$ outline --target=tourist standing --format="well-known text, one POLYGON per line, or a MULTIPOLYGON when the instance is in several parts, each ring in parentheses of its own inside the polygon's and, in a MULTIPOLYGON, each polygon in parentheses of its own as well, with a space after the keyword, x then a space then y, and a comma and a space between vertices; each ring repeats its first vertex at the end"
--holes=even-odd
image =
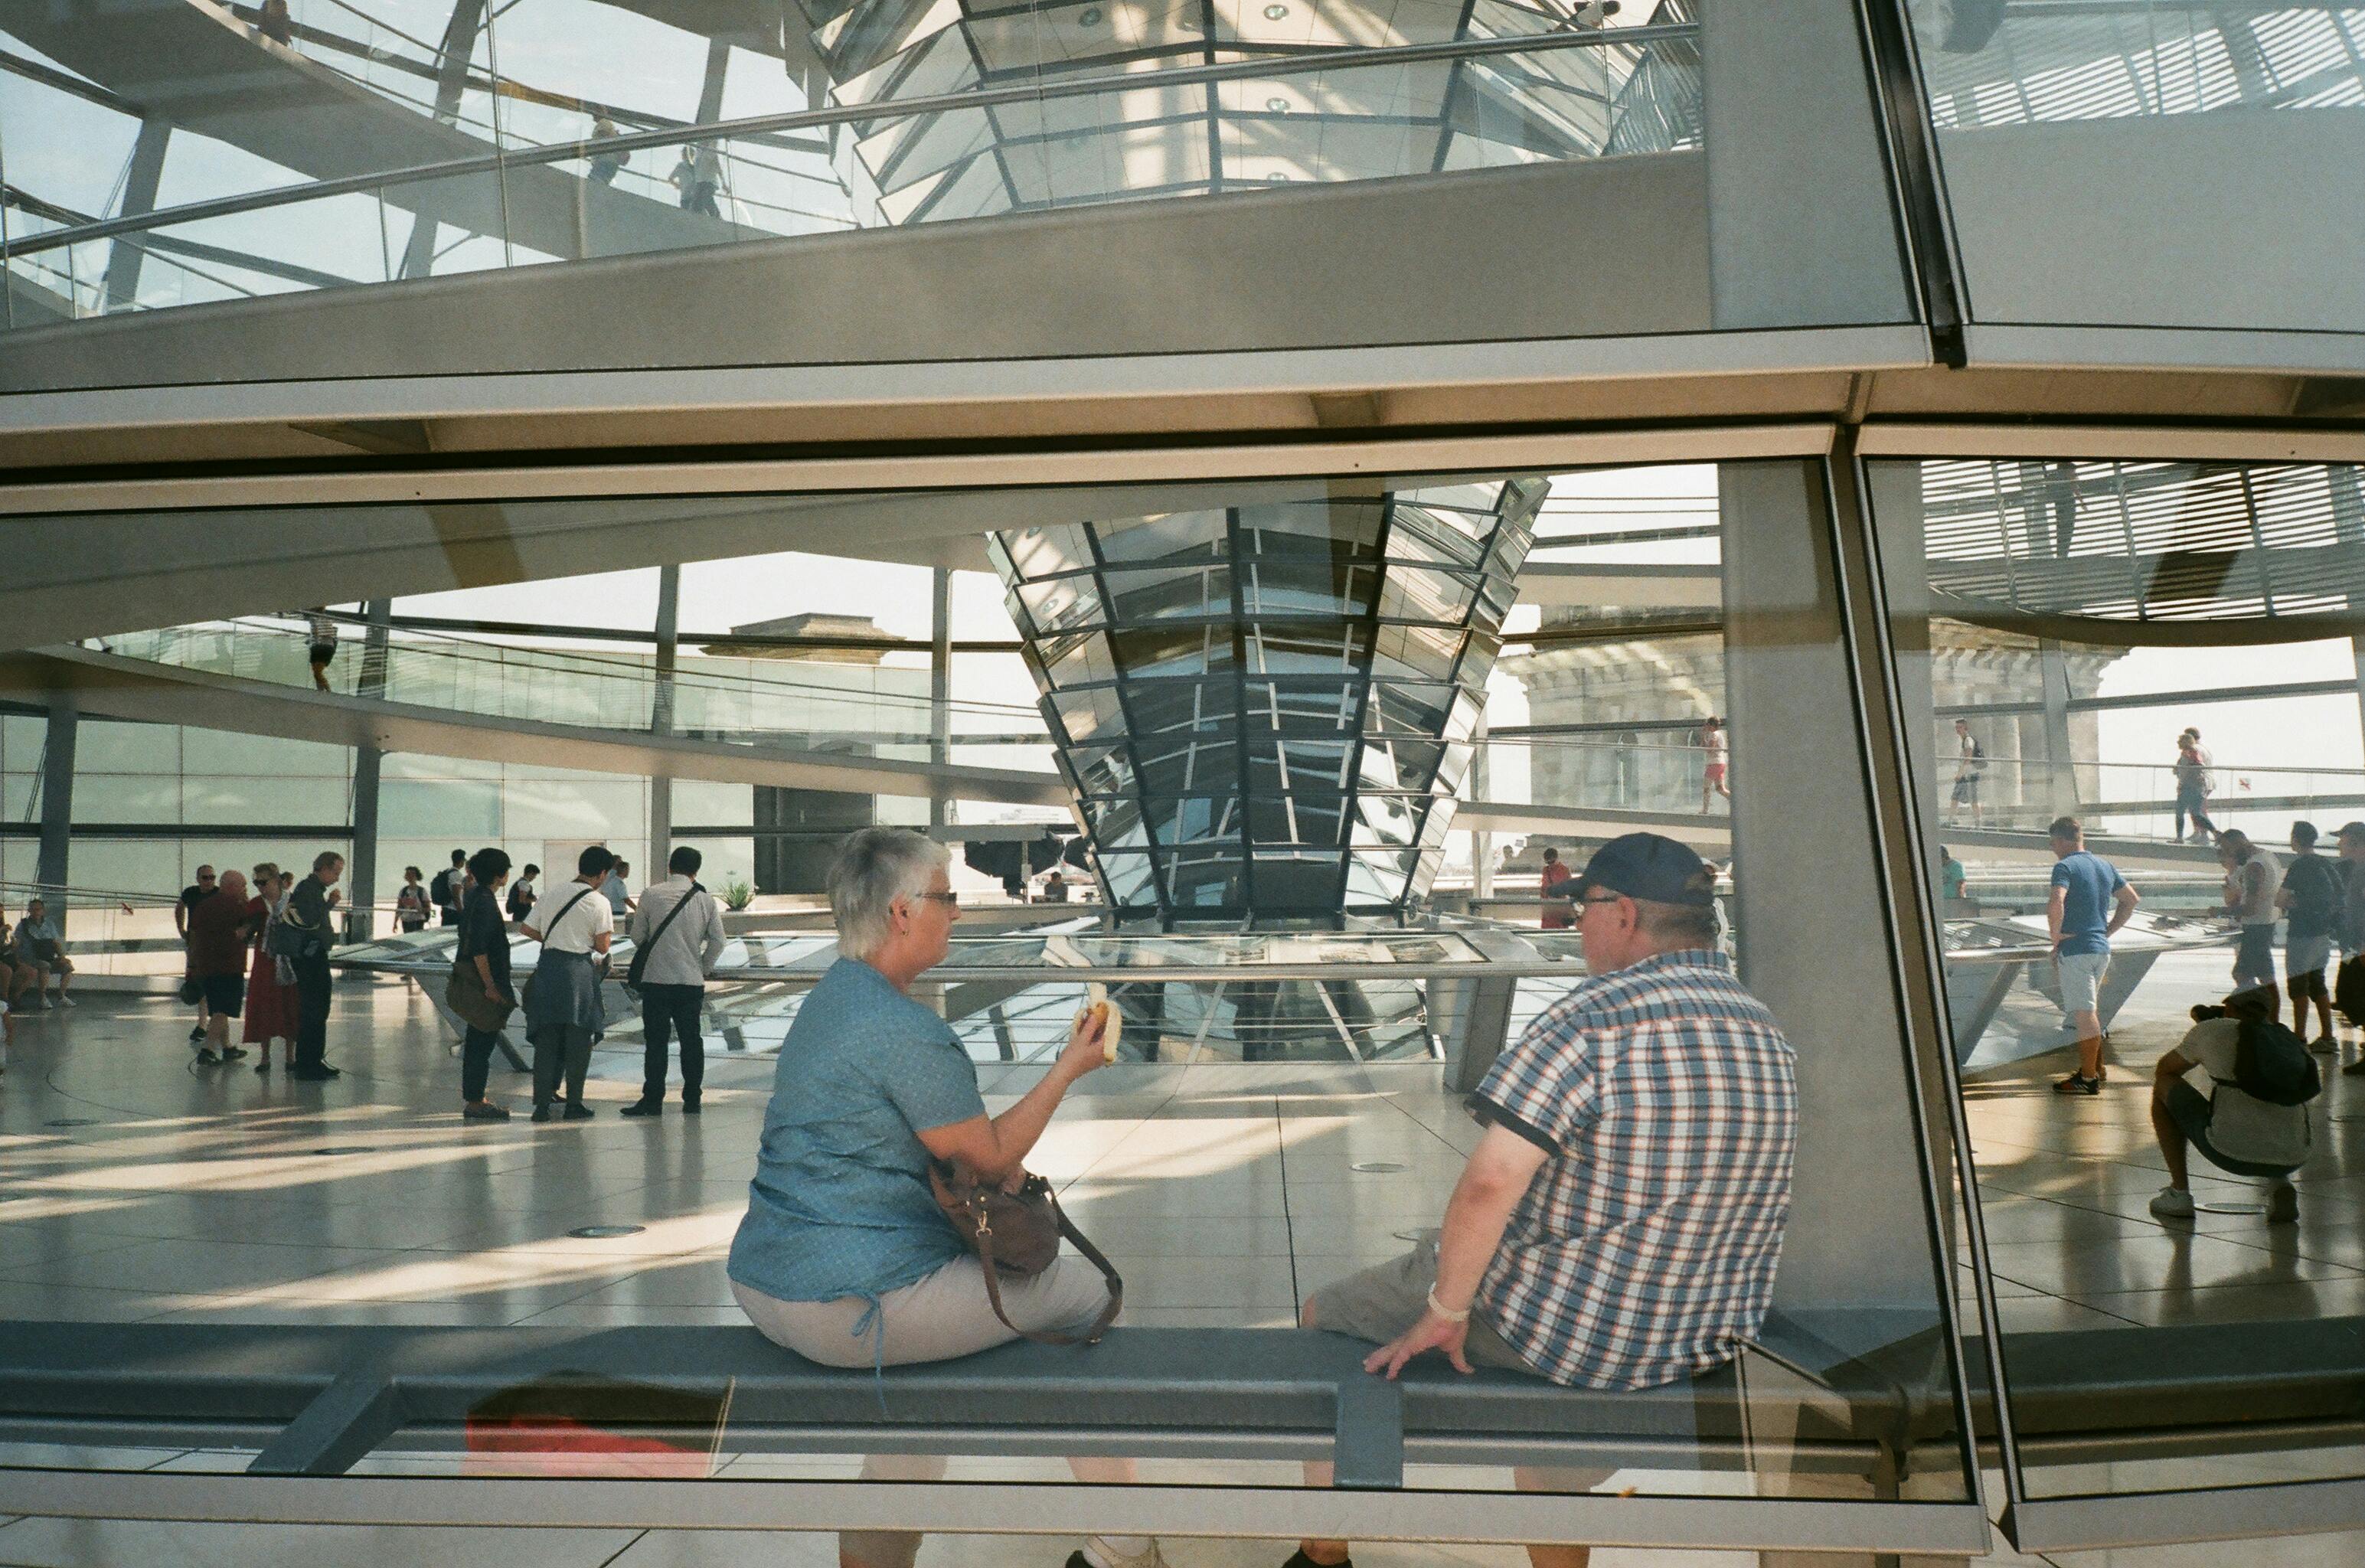
POLYGON ((2078 1069, 2054 1085, 2057 1092, 2098 1095, 2106 1074, 2102 1061, 2104 1036, 2099 1012, 2099 987, 2109 962, 2111 936, 2124 925, 2140 900, 2113 865, 2084 848, 2081 823, 2065 815, 2049 825, 2049 843, 2057 859, 2051 878, 2047 919, 2063 1008, 2075 1036, 2079 1058, 2078 1069))
POLYGON ((2310 1050, 2325 1054, 2337 1053, 2338 1047, 2333 1032, 2331 996, 2325 973, 2330 959, 2332 932, 2338 919, 2345 886, 2338 863, 2316 853, 2319 832, 2310 822, 2294 822, 2289 840, 2293 856, 2284 870, 2277 902, 2285 914, 2285 970, 2287 989, 2293 1006, 2293 1032, 2304 1036, 2309 1005, 2312 1001, 2319 1016, 2320 1032, 2310 1043, 2310 1050))
POLYGON ((2198 730, 2188 728, 2180 734, 2173 774, 2175 791, 2175 841, 2185 842, 2188 818, 2196 836, 2206 834, 2205 842, 2214 842, 2220 833, 2206 811, 2206 801, 2214 785, 2205 752, 2201 747, 2198 730))
POLYGON ((510 887, 507 902, 507 911, 510 919, 521 922, 531 913, 538 899, 537 879, 542 869, 537 865, 529 862, 510 887))
POLYGON ((201 1065, 214 1065, 245 1057, 247 1051, 228 1042, 229 1023, 243 1011, 247 971, 247 941, 253 928, 244 875, 234 869, 222 876, 219 888, 189 912, 190 977, 201 986, 208 1021, 196 1058, 201 1065))
MULTIPOLYGON (((2337 940, 2346 956, 2365 955, 2365 821, 2353 821, 2342 825, 2337 835, 2337 853, 2347 873, 2337 932, 2337 940)), ((2343 1075, 2365 1077, 2365 1054, 2359 1060, 2342 1069, 2343 1075)))
POLYGON ((2281 865, 2269 851, 2253 844, 2240 829, 2222 831, 2217 845, 2221 865, 2226 869, 2225 914, 2241 927, 2233 964, 2233 988, 2236 992, 2256 987, 2268 991, 2268 1017, 2279 1020, 2280 1007, 2273 958, 2273 941, 2278 917, 2277 898, 2281 883, 2281 865))
MULTIPOLYGON (((193 910, 217 891, 216 870, 211 865, 201 865, 196 868, 193 883, 182 890, 174 913, 176 930, 184 943, 185 961, 189 940, 189 920, 193 910)), ((196 1002, 196 1019, 188 1037, 193 1046, 202 1045, 207 1036, 207 1012, 202 991, 196 1002)), ((195 971, 185 962, 185 974, 193 975, 195 971)))
POLYGON ((594 1113, 581 1099, 592 1046, 605 1029, 600 981, 614 927, 613 913, 599 890, 614 865, 612 853, 596 844, 580 852, 577 880, 554 899, 556 913, 546 922, 529 918, 522 934, 542 943, 541 952, 526 1001, 526 1032, 533 1049, 534 1122, 548 1122, 555 1113, 564 1081, 564 1119, 588 1119, 594 1113))
POLYGON ((430 884, 430 896, 439 913, 439 924, 446 927, 458 925, 463 909, 466 856, 465 851, 455 847, 450 853, 450 867, 439 872, 430 884))
POLYGON ((1732 796, 1727 783, 1728 765, 1728 737, 1721 717, 1711 716, 1704 721, 1698 733, 1698 743, 1704 755, 1704 767, 1701 813, 1706 815, 1711 808, 1711 794, 1721 794, 1729 801, 1732 796))
POLYGON ((404 881, 396 897, 396 909, 399 929, 405 933, 414 933, 425 928, 431 907, 430 892, 422 882, 420 868, 407 865, 403 872, 404 881))
POLYGON ((728 942, 718 901, 694 879, 703 862, 700 850, 682 846, 671 852, 668 879, 645 889, 630 920, 629 934, 634 945, 645 1040, 644 1089, 640 1100, 621 1112, 630 1117, 657 1116, 662 1113, 671 1040, 679 1036, 683 1082, 682 1105, 685 1115, 701 1113, 703 1061, 701 1025, 705 980, 728 942))
POLYGON ((1986 769, 1986 755, 1983 747, 1973 734, 1967 720, 1957 718, 1954 725, 1957 746, 1957 767, 1951 792, 1948 817, 1949 823, 1958 823, 1962 810, 1967 809, 1974 827, 1981 825, 1980 789, 1986 769))
POLYGON ((621 924, 627 913, 634 907, 635 902, 629 894, 628 880, 631 869, 629 861, 618 858, 600 884, 600 890, 610 905, 612 918, 621 924))
POLYGON ((295 975, 298 999, 298 1032, 290 1078, 305 1081, 325 1081, 341 1076, 341 1070, 327 1063, 324 1047, 333 995, 328 956, 332 939, 331 915, 341 898, 336 889, 344 870, 344 857, 331 850, 317 855, 311 873, 294 887, 279 924, 287 933, 288 958, 295 975))
POLYGON ((1554 847, 1546 847, 1542 853, 1542 866, 1540 879, 1540 894, 1543 902, 1540 924, 1543 930, 1566 930, 1576 924, 1575 911, 1569 902, 1572 872, 1554 847))
POLYGON ((308 658, 316 689, 324 692, 331 690, 328 671, 337 653, 340 634, 337 623, 324 610, 315 609, 305 613, 308 631, 308 658))
POLYGON ((468 1120, 509 1121, 510 1111, 486 1099, 490 1059, 499 1035, 515 1006, 511 980, 510 938, 499 896, 510 869, 510 857, 498 847, 485 847, 468 860, 470 886, 458 930, 455 961, 456 982, 447 993, 447 1000, 464 1021, 462 1082, 463 1117, 468 1120))
POLYGON ((286 1064, 292 1069, 299 1028, 298 998, 294 987, 280 983, 277 959, 270 951, 268 936, 271 925, 284 909, 287 894, 280 870, 274 862, 256 864, 248 908, 251 956, 246 991, 242 1037, 245 1043, 258 1047, 257 1073, 268 1073, 274 1039, 285 1042, 286 1064))

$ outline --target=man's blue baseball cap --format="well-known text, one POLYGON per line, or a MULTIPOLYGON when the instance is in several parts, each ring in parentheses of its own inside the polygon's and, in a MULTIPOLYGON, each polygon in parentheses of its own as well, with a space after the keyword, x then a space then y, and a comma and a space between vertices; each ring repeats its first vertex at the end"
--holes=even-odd
POLYGON ((1593 854, 1577 881, 1577 897, 1597 886, 1634 899, 1676 905, 1713 907, 1715 876, 1694 850, 1668 837, 1642 831, 1610 840, 1593 854))

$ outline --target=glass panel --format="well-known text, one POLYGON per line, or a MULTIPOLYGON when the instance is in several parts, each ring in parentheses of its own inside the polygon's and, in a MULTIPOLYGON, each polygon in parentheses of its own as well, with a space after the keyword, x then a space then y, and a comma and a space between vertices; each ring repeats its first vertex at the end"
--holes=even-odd
POLYGON ((1983 321, 2365 331, 2365 282, 2357 268, 2329 263, 2365 218, 2365 191, 2349 174, 2365 154, 2365 9, 2342 4, 2230 7, 2200 0, 2128 0, 2103 7, 1967 6, 1944 0, 1911 0, 1973 318, 1983 321))
POLYGON ((1160 562, 1182 563, 1197 556, 1211 562, 1223 559, 1227 552, 1227 512, 1219 510, 1168 514, 1099 532, 1099 543, 1108 565, 1119 567, 1160 562))
MULTIPOLYGON (((2202 1388, 2301 1387, 2353 1369, 2365 1262, 2353 1220, 2359 1153, 2343 1130, 2365 1076, 2337 1071, 2350 1053, 2332 995, 2336 955, 2365 949, 2365 836, 2337 837, 2365 799, 2354 649, 2306 630, 2324 604, 2348 602, 2354 541, 2365 537, 2365 485, 2348 465, 1883 461, 1872 484, 1920 795, 1921 859, 1945 919, 1944 980, 2026 1493, 2038 1500, 2365 1476, 2365 1447, 2352 1426, 2316 1424, 2265 1395, 2201 1396, 2202 1388), (2165 1399, 2136 1414, 2088 1376, 2096 1365, 2177 1367, 2165 1399), (2236 1060, 2283 1053, 2298 1086, 2270 1099, 2236 1060)), ((2172 17, 2185 46, 2236 35, 2233 11, 2197 32, 2172 17)), ((2124 29, 2098 18, 2088 40, 2124 39, 2124 29)))

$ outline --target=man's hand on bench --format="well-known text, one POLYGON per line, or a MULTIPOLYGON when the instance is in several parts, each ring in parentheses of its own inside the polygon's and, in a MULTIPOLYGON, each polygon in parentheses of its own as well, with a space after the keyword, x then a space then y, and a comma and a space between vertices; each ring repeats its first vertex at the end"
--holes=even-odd
POLYGON ((1454 1321, 1431 1307, 1425 1309, 1420 1318, 1395 1340, 1373 1352, 1363 1363, 1365 1372, 1383 1372, 1389 1380, 1395 1380, 1405 1364, 1413 1358, 1430 1350, 1444 1350, 1456 1371, 1467 1374, 1473 1371, 1465 1357, 1468 1320, 1454 1321))

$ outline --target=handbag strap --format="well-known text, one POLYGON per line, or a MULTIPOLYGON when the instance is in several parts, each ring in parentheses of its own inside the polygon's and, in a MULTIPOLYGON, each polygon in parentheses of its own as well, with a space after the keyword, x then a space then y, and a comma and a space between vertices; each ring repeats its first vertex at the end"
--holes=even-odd
POLYGON ((1015 1333, 1036 1342, 1059 1346, 1097 1343, 1120 1312, 1123 1301, 1123 1282, 1120 1274, 1102 1253, 1073 1226, 1053 1193, 1046 1194, 1060 1235, 1076 1246, 1080 1252, 1100 1271, 1107 1285, 1108 1301, 1093 1325, 1080 1335, 1028 1330, 1013 1322, 1003 1305, 990 1221, 986 1217, 985 1190, 981 1185, 973 1203, 977 1219, 976 1242, 981 1260, 989 1301, 997 1317, 1015 1333))

